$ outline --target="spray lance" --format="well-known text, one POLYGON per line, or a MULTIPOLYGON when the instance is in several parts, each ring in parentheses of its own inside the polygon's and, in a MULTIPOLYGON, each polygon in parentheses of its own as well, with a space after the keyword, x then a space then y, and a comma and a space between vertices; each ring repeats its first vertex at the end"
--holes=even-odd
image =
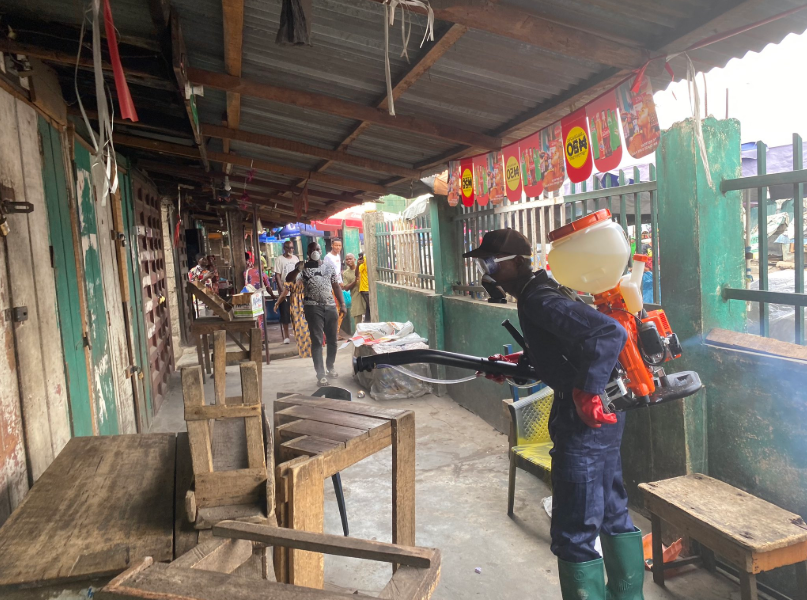
MULTIPOLYGON (((640 280, 648 257, 640 255, 633 256, 633 272, 623 275, 631 251, 624 230, 611 220, 608 209, 595 212, 551 232, 548 237, 554 246, 548 256, 556 281, 549 279, 547 283, 557 291, 576 301, 583 301, 574 290, 591 294, 593 309, 612 317, 626 329, 628 337, 601 400, 610 411, 621 411, 668 402, 692 395, 703 387, 698 374, 692 370, 667 374, 662 365, 681 356, 682 348, 663 310, 645 311, 642 300, 640 280)), ((502 324, 521 348, 522 352, 485 358, 437 350, 410 350, 383 355, 354 358, 354 372, 368 371, 381 366, 396 366, 417 363, 428 363, 475 370, 477 374, 506 379, 516 385, 539 382, 538 374, 528 360, 524 336, 506 319, 502 324)), ((484 286, 495 303, 506 302, 503 291, 492 283, 484 286)), ((575 364, 563 357, 573 369, 575 364)), ((456 381, 468 381, 475 376, 456 381)))

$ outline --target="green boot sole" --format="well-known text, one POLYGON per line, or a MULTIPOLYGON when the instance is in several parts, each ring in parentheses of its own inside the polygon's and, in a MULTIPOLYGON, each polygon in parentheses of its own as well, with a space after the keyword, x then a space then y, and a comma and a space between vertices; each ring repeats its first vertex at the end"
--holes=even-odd
POLYGON ((603 559, 598 559, 582 563, 572 563, 558 559, 558 571, 563 600, 605 600, 605 583, 603 565, 603 559))
POLYGON ((645 571, 644 556, 641 531, 637 531, 610 536, 601 534, 600 538, 601 542, 605 569, 608 577, 608 582, 606 588, 606 600, 644 600, 642 589, 644 581, 645 571))

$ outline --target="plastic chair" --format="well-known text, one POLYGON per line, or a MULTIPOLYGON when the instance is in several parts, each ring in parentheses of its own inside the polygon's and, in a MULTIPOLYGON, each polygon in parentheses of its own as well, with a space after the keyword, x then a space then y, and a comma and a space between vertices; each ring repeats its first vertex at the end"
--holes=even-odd
MULTIPOLYGON (((349 528, 345 501, 340 473, 337 473, 332 476, 332 481, 334 488, 343 529, 344 536, 349 536, 349 528)), ((323 397, 338 400, 352 401, 352 394, 349 390, 336 386, 323 386, 311 395, 314 397, 323 397)))
POLYGON ((520 468, 540 478, 551 487, 551 462, 550 451, 553 446, 548 430, 549 416, 555 393, 551 388, 546 387, 516 402, 505 400, 511 419, 509 441, 509 454, 510 458, 508 490, 508 515, 513 515, 516 469, 520 468))

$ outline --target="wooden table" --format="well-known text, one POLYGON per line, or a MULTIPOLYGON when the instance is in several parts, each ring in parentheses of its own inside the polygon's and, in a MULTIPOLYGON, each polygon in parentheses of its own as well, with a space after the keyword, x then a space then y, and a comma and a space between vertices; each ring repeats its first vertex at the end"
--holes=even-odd
POLYGON ((223 330, 245 353, 250 351, 244 344, 243 335, 248 339, 249 331, 258 327, 258 318, 240 318, 227 321, 219 317, 201 317, 193 320, 191 324, 191 334, 196 340, 198 360, 203 369, 203 374, 211 374, 210 345, 209 336, 216 331, 223 330))
POLYGON ((8 587, 42 585, 91 579, 118 574, 143 557, 150 556, 156 561, 168 561, 174 558, 174 486, 176 433, 72 438, 38 481, 0 530, 0 597, 8 587))
MULTIPOLYGON (((274 424, 275 428, 277 511, 280 524, 285 527, 318 533, 323 531, 324 481, 336 473, 391 445, 392 449, 392 543, 409 546, 415 546, 415 421, 413 411, 382 408, 360 403, 279 393, 274 406, 274 424)), ((284 553, 281 548, 275 557, 275 568, 278 581, 318 588, 323 586, 323 554, 294 549, 284 553)))
POLYGON ((653 577, 657 584, 664 585, 664 570, 680 566, 680 562, 663 563, 661 541, 661 521, 664 520, 700 543, 702 547, 702 559, 707 568, 714 569, 716 553, 738 568, 742 600, 757 600, 756 574, 786 565, 796 564, 798 594, 793 600, 807 600, 807 524, 797 515, 718 480, 699 474, 694 474, 640 485, 646 505, 651 514, 653 545, 653 577))

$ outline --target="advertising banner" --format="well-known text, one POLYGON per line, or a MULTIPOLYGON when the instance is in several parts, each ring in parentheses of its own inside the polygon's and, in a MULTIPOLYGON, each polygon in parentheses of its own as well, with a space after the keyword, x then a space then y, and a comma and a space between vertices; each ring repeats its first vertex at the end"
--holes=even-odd
POLYGON ((541 170, 541 143, 540 132, 537 132, 518 142, 519 149, 522 184, 527 197, 532 198, 539 196, 543 190, 543 174, 541 170))
POLYGON ((447 196, 448 204, 452 207, 457 206, 459 202, 461 193, 461 182, 462 178, 461 171, 461 161, 450 161, 449 164, 447 184, 447 196))
POLYGON ((622 158, 622 146, 617 108, 616 93, 612 90, 589 104, 585 107, 589 123, 591 149, 595 166, 598 172, 606 172, 618 168, 622 158))
POLYGON ((503 148, 502 153, 503 157, 505 188, 506 196, 510 202, 516 202, 521 200, 522 196, 522 183, 521 168, 519 152, 519 143, 515 143, 503 148))
POLYGON ((494 151, 487 154, 488 164, 488 179, 490 184, 489 197, 492 205, 498 205, 502 203, 505 197, 504 165, 501 151, 494 151))
POLYGON ((571 182, 578 183, 587 180, 592 173, 593 165, 592 154, 585 108, 577 110, 561 120, 563 133, 564 147, 567 174, 571 182))
POLYGON ((472 158, 466 158, 461 160, 461 198, 463 206, 469 207, 473 206, 475 197, 474 190, 474 182, 472 158))
POLYGON ((474 191, 476 203, 480 206, 487 206, 489 199, 490 185, 491 185, 488 168, 488 154, 473 156, 472 161, 474 177, 474 191))
POLYGON ((630 155, 635 158, 640 158, 654 152, 659 142, 660 130, 654 102, 652 88, 648 77, 643 77, 638 93, 631 91, 632 81, 628 80, 616 88, 616 92, 626 147, 630 155))
POLYGON ((547 192, 557 191, 563 184, 565 177, 565 156, 561 122, 557 122, 537 133, 540 135, 540 169, 542 174, 543 186, 547 192))

